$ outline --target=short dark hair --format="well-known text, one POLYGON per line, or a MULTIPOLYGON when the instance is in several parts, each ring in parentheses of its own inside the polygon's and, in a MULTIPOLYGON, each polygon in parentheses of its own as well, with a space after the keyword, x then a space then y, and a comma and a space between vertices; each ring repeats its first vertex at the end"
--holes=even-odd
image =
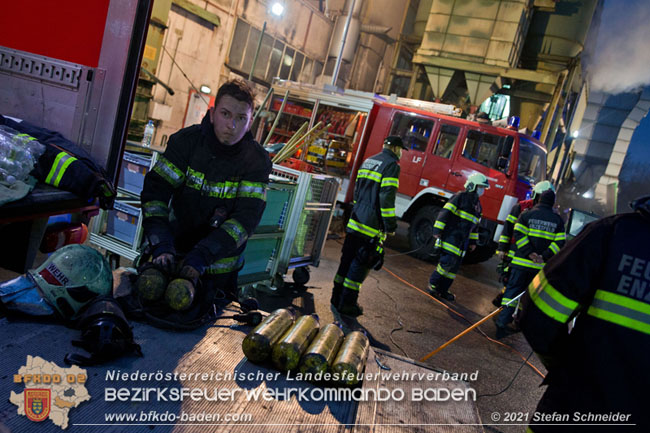
POLYGON ((218 89, 215 101, 215 106, 217 105, 222 97, 227 95, 232 97, 239 101, 248 103, 252 111, 254 107, 254 100, 255 94, 253 89, 243 79, 234 79, 225 83, 218 89))

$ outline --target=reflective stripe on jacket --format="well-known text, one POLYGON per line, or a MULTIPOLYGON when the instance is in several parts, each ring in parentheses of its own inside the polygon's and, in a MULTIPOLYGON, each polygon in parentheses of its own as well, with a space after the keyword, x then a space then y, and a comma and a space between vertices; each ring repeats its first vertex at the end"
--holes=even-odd
POLYGON ((393 152, 383 148, 382 152, 365 160, 359 170, 356 179, 354 197, 354 204, 351 215, 346 231, 356 233, 369 238, 379 237, 381 233, 389 233, 395 231, 397 224, 395 210, 395 198, 399 183, 400 168, 398 164, 399 159, 393 152))
POLYGON ((187 253, 192 250, 192 265, 208 273, 220 273, 233 271, 241 267, 240 255, 243 251, 248 239, 258 225, 266 204, 266 187, 272 166, 267 152, 247 133, 241 141, 229 147, 218 142, 207 114, 201 124, 185 128, 170 137, 166 150, 158 159, 152 170, 146 176, 141 196, 144 234, 158 252, 187 253))
POLYGON ((578 236, 567 244, 557 255, 553 256, 535 278, 522 299, 521 327, 532 348, 544 359, 549 371, 545 383, 549 385, 549 392, 541 399, 545 410, 572 413, 587 408, 594 413, 619 412, 632 415, 626 422, 638 425, 636 431, 648 431, 650 420, 646 399, 639 396, 639 390, 645 394, 650 387, 650 376, 647 370, 650 363, 650 247, 650 205, 645 216, 639 212, 615 215, 588 224, 578 236), (569 334, 567 324, 576 317, 575 325, 569 334))
POLYGON ((436 244, 447 252, 458 256, 463 257, 468 244, 475 244, 478 239, 478 234, 476 230, 480 221, 482 210, 478 195, 476 192, 463 191, 455 195, 445 204, 440 212, 434 225, 433 235, 440 234, 440 239, 436 244))
POLYGON ((523 211, 527 210, 533 207, 533 199, 521 201, 513 206, 504 223, 504 227, 498 243, 498 250, 501 251, 507 252, 512 248, 514 229, 517 220, 523 211))
POLYGON ((529 210, 522 213, 514 227, 515 249, 511 264, 516 267, 534 269, 542 269, 545 263, 536 263, 529 257, 531 253, 536 253, 542 256, 544 262, 559 251, 566 241, 566 234, 564 230, 564 224, 560 216, 553 211, 552 206, 543 203, 539 203, 529 210))

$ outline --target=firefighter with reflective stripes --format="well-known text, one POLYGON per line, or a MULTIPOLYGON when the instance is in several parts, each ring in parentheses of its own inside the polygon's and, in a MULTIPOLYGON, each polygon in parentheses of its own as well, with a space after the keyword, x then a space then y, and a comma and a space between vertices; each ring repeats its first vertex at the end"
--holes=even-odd
POLYGON ((359 289, 372 268, 379 269, 383 260, 383 242, 388 234, 393 234, 397 226, 395 210, 395 198, 399 183, 400 168, 398 164, 403 149, 408 149, 399 136, 389 136, 384 140, 382 152, 365 160, 358 171, 355 183, 354 204, 346 230, 346 236, 342 250, 341 261, 335 279, 330 303, 342 314, 356 317, 364 312, 358 303, 359 289))
MULTIPOLYGON (((637 425, 630 426, 591 427, 593 431, 614 432, 633 431, 650 432, 650 414, 647 397, 650 383, 650 264, 650 195, 634 201, 631 205, 635 212, 615 215, 590 223, 537 274, 523 298, 520 324, 526 338, 548 370, 544 384, 549 385, 537 406, 537 413, 567 415, 573 423, 575 414, 619 414, 617 418, 604 421, 637 425), (575 318, 575 323, 569 334, 568 324, 575 318)), ((575 427, 531 425, 533 432, 577 431, 575 427)))
POLYGON ((482 213, 482 209, 479 199, 489 186, 488 178, 480 173, 475 173, 469 176, 465 184, 465 191, 456 194, 445 204, 440 212, 434 225, 433 233, 437 247, 441 251, 438 265, 429 280, 430 288, 429 293, 435 296, 439 296, 452 302, 456 297, 449 291, 467 249, 471 251, 475 248, 478 237, 477 229, 482 213))
POLYGON ((563 221, 559 215, 553 211, 555 196, 554 190, 548 189, 542 193, 538 204, 523 213, 518 219, 514 229, 515 249, 510 265, 511 269, 509 279, 502 300, 503 309, 496 318, 497 338, 501 338, 517 330, 508 326, 512 322, 516 304, 506 305, 514 298, 526 289, 529 284, 548 259, 558 252, 565 242, 566 238, 563 221))
MULTIPOLYGON (((547 190, 555 190, 551 182, 547 181, 542 181, 535 185, 532 190, 532 195, 531 199, 521 201, 514 205, 511 210, 505 221, 502 233, 499 239, 497 254, 501 262, 498 266, 497 270, 500 276, 499 281, 506 285, 509 278, 510 263, 515 251, 514 238, 514 227, 521 213, 531 208, 538 203, 542 193, 547 190)), ((500 293, 492 302, 496 306, 500 306, 505 288, 500 293)))
POLYGON ((200 277, 203 287, 222 289, 232 296, 236 291, 238 271, 243 267, 243 253, 248 239, 258 225, 266 204, 266 189, 272 166, 268 153, 253 138, 249 131, 254 103, 252 89, 242 80, 233 80, 222 85, 217 93, 214 107, 210 108, 200 125, 195 125, 182 129, 170 137, 166 150, 158 159, 152 170, 146 175, 141 195, 144 236, 156 266, 171 273, 180 268, 180 276, 196 287, 200 277))

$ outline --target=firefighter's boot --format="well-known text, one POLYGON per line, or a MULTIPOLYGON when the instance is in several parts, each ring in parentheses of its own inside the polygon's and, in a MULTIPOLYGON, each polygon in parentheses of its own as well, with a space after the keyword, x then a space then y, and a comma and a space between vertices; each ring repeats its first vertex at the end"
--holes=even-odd
POLYGON ((341 297, 340 307, 337 308, 340 314, 355 317, 362 315, 363 311, 362 307, 358 304, 358 300, 359 292, 344 287, 341 297))
POLYGON ((340 283, 334 283, 334 286, 332 290, 332 293, 330 301, 331 305, 338 309, 340 305, 342 292, 343 292, 343 285, 340 283))
POLYGON ((442 290, 438 288, 432 284, 430 284, 430 288, 428 291, 429 294, 435 297, 444 299, 445 300, 450 301, 454 301, 455 299, 455 295, 447 290, 448 289, 442 290))

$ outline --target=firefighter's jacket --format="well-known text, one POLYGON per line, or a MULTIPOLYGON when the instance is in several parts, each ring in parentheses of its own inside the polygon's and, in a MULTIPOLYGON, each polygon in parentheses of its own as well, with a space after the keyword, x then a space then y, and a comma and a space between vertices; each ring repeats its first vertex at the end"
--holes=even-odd
POLYGON ((440 212, 434 225, 433 234, 441 236, 436 245, 446 252, 462 257, 465 255, 468 244, 475 244, 478 239, 478 234, 477 230, 482 212, 482 208, 480 203, 478 194, 475 192, 464 191, 455 195, 445 204, 440 212))
POLYGON ((544 262, 559 251, 566 241, 566 235, 561 217, 553 211, 551 204, 540 202, 532 208, 522 213, 514 227, 515 249, 511 264, 515 267, 527 269, 542 269, 545 263, 536 263, 528 257, 532 253, 536 253, 542 256, 544 262))
POLYGON ((399 183, 400 166, 398 164, 399 159, 393 152, 384 148, 381 153, 372 156, 363 162, 357 174, 354 195, 354 204, 346 232, 353 233, 369 238, 382 237, 382 233, 390 233, 395 231, 397 224, 395 210, 395 198, 399 183))
POLYGON ((152 170, 146 175, 141 195, 144 235, 152 246, 154 255, 165 253, 186 253, 185 264, 195 267, 200 273, 219 274, 238 270, 243 264, 242 253, 249 238, 259 223, 266 204, 266 188, 272 165, 267 152, 247 132, 240 142, 230 146, 221 144, 214 134, 212 125, 207 114, 201 124, 184 128, 171 136, 164 154, 160 155, 152 170))
POLYGON ((65 191, 69 191, 87 200, 98 197, 100 206, 104 209, 112 209, 116 193, 115 189, 106 172, 82 147, 64 137, 61 133, 34 125, 26 121, 15 121, 10 118, 0 115, 0 125, 4 125, 17 131, 28 141, 35 139, 45 146, 45 151, 38 159, 31 173, 37 180, 65 191))
POLYGON ((514 227, 521 213, 533 207, 534 203, 533 199, 521 201, 514 205, 511 210, 505 221, 502 233, 499 239, 498 248, 499 251, 509 252, 509 258, 514 254, 514 247, 512 252, 510 251, 513 243, 514 245, 514 227))
MULTIPOLYGON (((598 220, 586 226, 583 231, 547 263, 534 279, 523 298, 521 326, 531 346, 545 362, 549 372, 545 381, 556 391, 542 402, 552 410, 567 412, 587 407, 592 413, 620 412, 633 415, 626 423, 637 423, 637 428, 629 431, 650 431, 650 414, 647 403, 647 393, 650 387, 650 283, 650 196, 637 206, 637 212, 616 215, 598 220), (567 333, 567 324, 578 316, 572 331, 567 333), (566 395, 561 405, 558 396, 566 395)), ((628 427, 619 427, 608 431, 624 431, 628 427)))

